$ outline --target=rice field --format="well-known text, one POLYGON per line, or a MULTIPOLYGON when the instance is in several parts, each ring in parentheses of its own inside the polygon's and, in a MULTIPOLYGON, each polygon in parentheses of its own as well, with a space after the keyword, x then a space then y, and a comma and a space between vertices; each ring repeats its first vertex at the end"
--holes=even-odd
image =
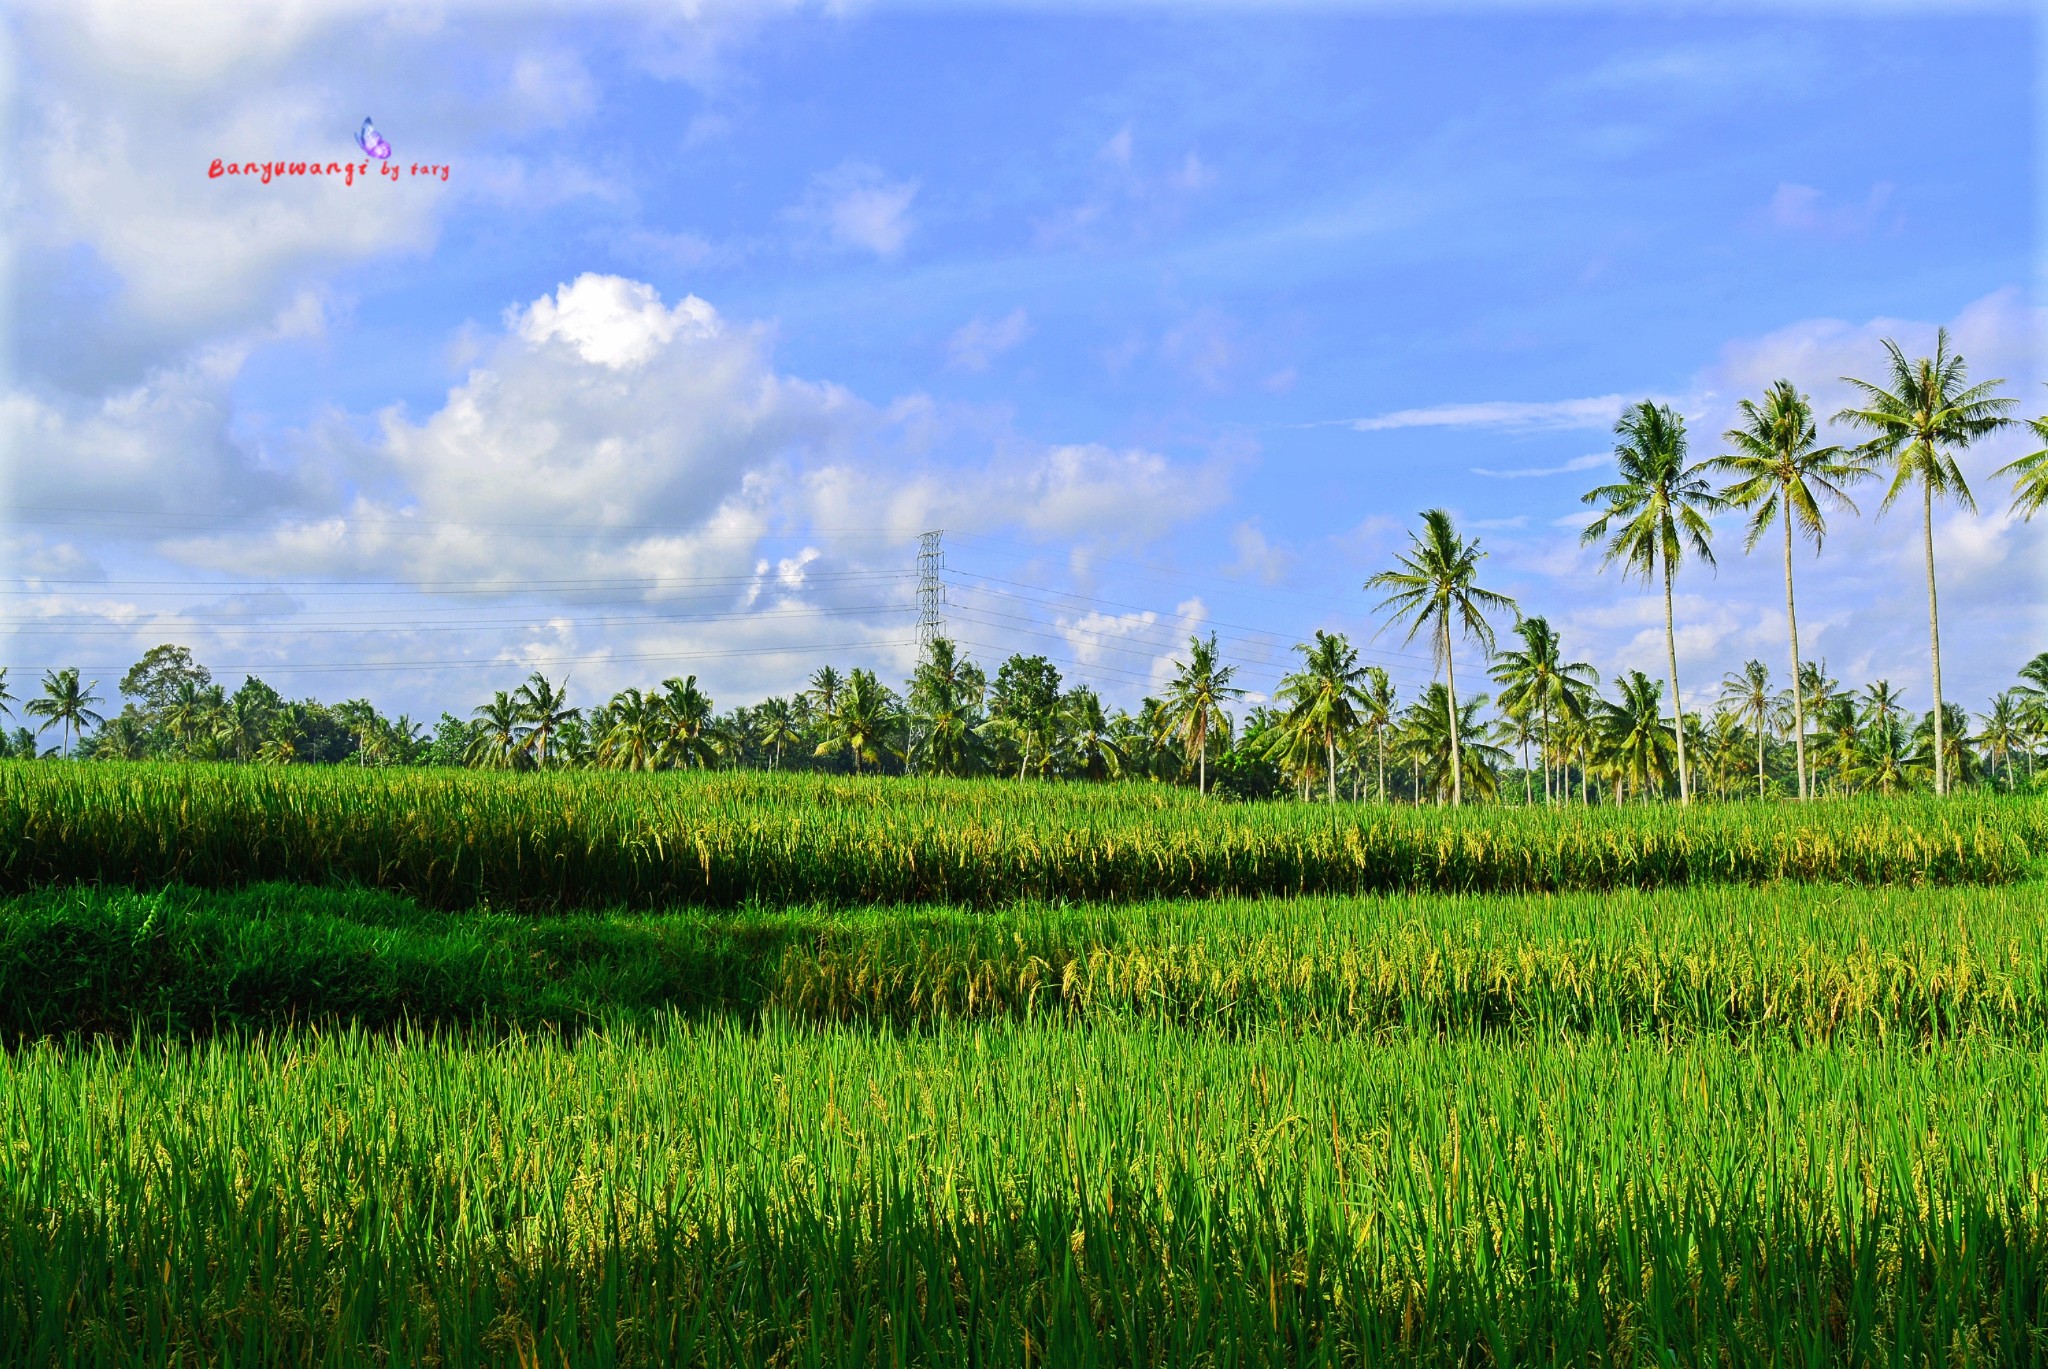
POLYGON ((57 889, 0 900, 0 1041, 152 1033, 186 1037, 302 1026, 578 1032, 676 1015, 919 1028, 994 1021, 1074 1026, 1151 1022, 1238 1036, 1269 1030, 1328 1036, 1626 1037, 1922 1044, 1977 1038, 2048 1048, 2048 929, 2037 886, 1891 888, 1748 886, 1509 896, 1423 894, 1006 908, 753 908, 734 913, 516 915, 489 911, 446 913, 378 892, 266 885, 236 891, 57 889))
POLYGON ((2029 800, 1467 811, 1203 803, 1175 789, 751 776, 499 775, 0 763, 0 1363, 72 1365, 2035 1365, 2048 1357, 2048 819, 2029 800))
POLYGON ((199 1048, 29 1049, 0 1072, 0 1353, 8 1362, 582 1364, 721 1363, 2023 1363, 2038 1357, 2048 1238, 2039 1179, 2048 1156, 2048 1061, 2037 1050, 1835 1051, 1627 1040, 1562 1044, 1213 1037, 1142 1026, 1068 1032, 1010 1025, 927 1034, 669 1024, 642 1035, 502 1043, 301 1035, 199 1048))
POLYGON ((1124 901, 1144 898, 1362 893, 1396 890, 1511 892, 1805 880, 1866 884, 2002 882, 2024 877, 2048 845, 2048 820, 2040 803, 2010 798, 1884 800, 1819 804, 1466 809, 1215 803, 1167 786, 1034 784, 745 774, 490 773, 152 764, 0 763, 0 893, 77 883, 230 888, 264 880, 387 889, 439 908, 736 908, 752 902, 998 906, 1019 900, 1124 901))

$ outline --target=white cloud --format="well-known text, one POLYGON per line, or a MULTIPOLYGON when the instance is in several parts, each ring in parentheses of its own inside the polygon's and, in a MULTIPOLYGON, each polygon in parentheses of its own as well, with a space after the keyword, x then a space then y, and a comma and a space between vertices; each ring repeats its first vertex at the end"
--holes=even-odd
POLYGON ((1545 477, 1594 469, 1609 464, 1614 458, 1609 453, 1595 453, 1573 458, 1562 464, 1548 467, 1499 469, 1481 468, 1470 468, 1473 474, 1496 479, 1516 479, 1545 477))
POLYGON ((1620 394, 1585 398, 1536 402, 1496 401, 1450 404, 1401 410, 1353 421, 1350 426, 1359 431, 1378 431, 1422 427, 1471 427, 1526 431, 1601 429, 1610 428, 1627 404, 1635 402, 1620 394))
POLYGON ((786 217, 819 233, 835 245, 868 251, 885 258, 898 255, 916 226, 910 209, 920 187, 916 181, 891 181, 877 166, 850 160, 814 178, 805 200, 787 212, 786 217))
POLYGON ((1208 610, 1199 595, 1180 602, 1170 615, 1151 610, 1113 614, 1095 610, 1079 616, 1058 618, 1056 625, 1067 642, 1073 660, 1084 667, 1096 667, 1125 675, 1142 674, 1147 691, 1157 694, 1175 674, 1175 655, 1183 650, 1186 639, 1207 617, 1208 610))
MULTIPOLYGON (((1021 532, 1058 548, 1134 548, 1229 499, 1229 461, 1177 462, 1146 449, 1024 442, 988 416, 915 396, 878 408, 836 386, 779 373, 762 329, 732 322, 692 296, 671 305, 646 283, 588 273, 505 313, 499 328, 468 330, 469 372, 424 416, 395 407, 281 436, 296 458, 285 474, 232 436, 230 389, 250 344, 215 350, 88 404, 17 392, 0 402, 10 446, 47 452, 19 493, 50 505, 152 507, 177 516, 106 543, 120 555, 222 576, 219 594, 300 578, 404 584, 429 593, 397 616, 367 600, 346 631, 297 626, 301 614, 186 613, 106 595, 53 607, 133 634, 121 647, 89 639, 86 662, 140 650, 170 634, 219 666, 351 661, 374 679, 380 662, 461 658, 516 667, 574 660, 578 690, 641 683, 671 660, 700 655, 718 688, 746 693, 780 685, 836 642, 863 663, 894 670, 909 663, 907 547, 924 528, 1021 532), (544 585, 592 580, 619 586, 598 614, 544 585), (459 617, 436 619, 432 589, 453 581, 503 596, 461 599, 459 617)), ((22 571, 97 570, 96 545, 16 535, 5 550, 22 571)), ((476 676, 442 671, 387 679, 420 705, 475 689, 476 676)), ((273 332, 309 328, 318 311, 303 302, 286 310, 273 332)))
POLYGON ((263 460, 233 433, 233 386, 251 353, 264 343, 320 336, 326 325, 326 307, 320 295, 307 290, 291 298, 268 324, 195 349, 175 363, 151 368, 140 381, 90 396, 30 385, 0 392, 0 449, 23 456, 4 465, 4 498, 22 506, 142 508, 155 515, 206 516, 270 508, 295 499, 300 480, 263 460))
POLYGON ((949 363, 959 369, 976 372, 985 371, 994 358, 1013 348, 1030 336, 1032 330, 1027 312, 1021 307, 999 319, 990 321, 978 316, 956 331, 948 341, 949 363))
POLYGON ((711 307, 693 295, 686 297, 671 310, 664 309, 652 285, 586 272, 572 283, 561 286, 553 297, 543 297, 510 320, 512 329, 528 342, 538 345, 556 337, 570 343, 584 360, 616 370, 639 366, 670 344, 680 329, 696 341, 716 339, 720 323, 711 307))
POLYGON ((1231 532, 1231 541, 1237 558, 1225 569, 1231 574, 1251 576, 1267 584, 1273 584, 1284 578, 1297 558, 1292 552, 1271 542, 1255 521, 1239 523, 1231 532))

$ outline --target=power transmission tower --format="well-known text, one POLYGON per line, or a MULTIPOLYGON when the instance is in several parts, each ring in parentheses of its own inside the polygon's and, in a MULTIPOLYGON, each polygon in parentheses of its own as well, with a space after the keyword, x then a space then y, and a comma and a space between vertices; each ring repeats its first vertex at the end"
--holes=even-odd
POLYGON ((944 557, 941 542, 944 530, 933 530, 921 534, 917 561, 919 618, 917 631, 918 659, 920 665, 928 661, 932 643, 944 634, 943 608, 946 602, 944 583, 940 577, 944 567, 944 557))

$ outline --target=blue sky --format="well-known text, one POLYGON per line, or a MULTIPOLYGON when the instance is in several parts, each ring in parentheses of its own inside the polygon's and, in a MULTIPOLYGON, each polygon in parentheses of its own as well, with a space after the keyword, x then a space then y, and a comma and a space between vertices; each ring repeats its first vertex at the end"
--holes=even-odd
MULTIPOLYGON (((820 662, 908 668, 915 533, 946 527, 953 629, 981 659, 1038 650, 1123 703, 1152 686, 1190 630, 1217 630, 1254 690, 1270 689, 1292 643, 1319 626, 1374 633, 1364 576, 1387 565, 1424 507, 1447 506, 1489 549, 1488 576, 1608 672, 1662 661, 1661 604, 1576 547, 1581 493, 1601 479, 1619 406, 1649 396, 1676 404, 1708 457, 1737 400, 1786 374, 1832 412, 1845 374, 1875 374, 1885 336, 1922 350, 1948 325, 1974 368, 2040 411, 2039 24, 2028 9, 1747 5, 1738 12, 1353 7, 491 7, 331 1, 283 11, 29 4, 12 15, 13 219, 0 655, 15 680, 73 662, 106 679, 155 641, 185 641, 232 682, 252 669, 294 694, 367 694, 390 711, 462 711, 537 665, 591 696, 693 670, 727 703, 793 688, 820 662), (347 155, 368 113, 404 162, 448 164, 447 182, 210 181, 209 161, 347 155)), ((1948 688, 1976 705, 2044 646, 2039 531, 2010 519, 1995 465, 2026 449, 2015 433, 1969 457, 1981 510, 1938 519, 1948 688)), ((1925 699, 1925 603, 1911 510, 1872 520, 1867 507, 1799 565, 1805 641, 1849 684, 1885 675, 1925 699)), ((1784 670, 1781 568, 1722 520, 1719 573, 1683 572, 1678 607, 1689 704, 1751 655, 1784 670)), ((1412 692, 1431 665, 1390 632, 1369 647, 1412 692)))

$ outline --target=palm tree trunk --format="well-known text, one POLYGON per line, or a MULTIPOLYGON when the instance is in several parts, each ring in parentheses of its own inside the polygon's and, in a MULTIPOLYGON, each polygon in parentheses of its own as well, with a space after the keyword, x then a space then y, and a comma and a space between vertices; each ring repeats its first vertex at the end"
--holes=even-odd
POLYGON ((1377 750, 1378 796, 1380 804, 1384 806, 1387 801, 1385 765, 1385 737, 1383 729, 1376 729, 1377 750))
POLYGON ((1935 757, 1935 790, 1937 797, 1947 793, 1943 701, 1942 697, 1935 560, 1931 523, 1931 483, 1923 478, 1923 525, 1929 605, 1935 757))
POLYGON ((1548 724, 1548 703, 1546 697, 1542 713, 1542 734, 1540 746, 1545 774, 1546 798, 1546 807, 1554 806, 1554 800, 1552 780, 1553 762, 1548 724))
POLYGON ((1533 776, 1528 764, 1528 738, 1524 735, 1521 746, 1525 783, 1525 806, 1533 806, 1533 776))
POLYGON ((1804 742, 1805 726, 1799 649, 1794 598, 1793 535, 1790 503, 1787 497, 1784 508, 1785 564, 1785 577, 1791 656, 1796 748, 1800 801, 1806 803, 1810 798, 1807 760, 1804 742))
POLYGON ((1759 711, 1757 733, 1757 767, 1760 801, 1767 797, 1765 768, 1764 729, 1761 711, 1759 711))
POLYGON ((1690 804, 1690 787, 1683 724, 1683 713, 1677 669, 1672 599, 1672 571, 1668 559, 1664 565, 1664 589, 1668 660, 1673 691, 1674 723, 1679 769, 1679 785, 1682 804, 1690 804))
POLYGON ((1196 746, 1198 762, 1198 795, 1206 796, 1206 728, 1197 732, 1196 746))
POLYGON ((1333 809, 1337 801, 1336 780, 1336 761, 1333 732, 1326 732, 1326 745, 1328 760, 1328 800, 1333 809))
POLYGON ((1462 806, 1462 769, 1454 673, 1452 658, 1448 611, 1446 610, 1443 620, 1443 637, 1447 683, 1447 695, 1452 777, 1452 806, 1462 806))

